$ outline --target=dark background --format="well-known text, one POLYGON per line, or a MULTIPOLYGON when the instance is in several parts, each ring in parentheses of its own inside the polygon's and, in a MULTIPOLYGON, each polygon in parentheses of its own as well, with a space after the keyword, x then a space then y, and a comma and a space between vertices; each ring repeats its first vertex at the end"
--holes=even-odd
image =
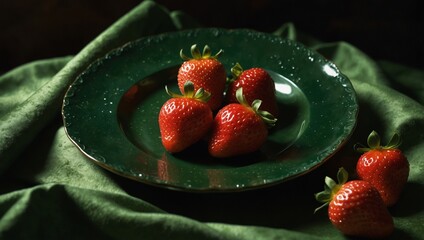
MULTIPOLYGON (((178 0, 156 0, 170 10, 181 10, 196 19, 205 27, 251 28, 262 31, 272 32, 284 23, 293 22, 297 29, 324 41, 346 41, 353 44, 376 60, 387 60, 419 68, 424 68, 424 42, 423 38, 424 28, 424 1, 419 0, 389 1, 385 0, 353 1, 327 0, 314 1, 294 0, 198 1, 178 0)), ((141 2, 136 0, 122 0, 118 1, 108 0, 99 1, 69 0, 40 0, 36 1, 18 0, 9 1, 3 0, 0 3, 0 73, 32 60, 76 54, 90 41, 115 21, 141 2)))

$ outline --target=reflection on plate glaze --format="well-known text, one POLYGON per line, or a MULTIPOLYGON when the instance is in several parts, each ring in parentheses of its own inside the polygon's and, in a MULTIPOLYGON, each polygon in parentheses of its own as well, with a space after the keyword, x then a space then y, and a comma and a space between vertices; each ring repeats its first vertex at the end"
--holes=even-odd
POLYGON ((355 126, 358 109, 355 93, 349 80, 338 70, 336 66, 314 51, 308 49, 298 43, 272 35, 245 29, 232 30, 218 29, 196 29, 163 34, 139 39, 110 52, 104 57, 91 64, 75 81, 69 88, 63 100, 62 113, 66 132, 73 143, 90 159, 102 167, 115 173, 147 184, 186 191, 238 191, 273 185, 306 174, 319 166, 346 142, 355 126), (177 92, 176 79, 178 68, 182 62, 177 52, 194 44, 207 45, 215 49, 224 49, 224 53, 220 60, 228 71, 237 61, 246 68, 261 67, 267 70, 275 82, 277 99, 280 110, 278 125, 271 130, 267 141, 261 149, 253 154, 227 159, 217 160, 207 154, 205 142, 201 142, 178 154, 170 154, 165 151, 161 143, 157 120, 157 115, 163 103, 169 98, 164 91, 164 86, 168 85, 171 91, 177 92))
POLYGON ((290 85, 285 83, 275 83, 275 87, 276 91, 277 92, 281 94, 290 94, 292 93, 292 89, 290 85))

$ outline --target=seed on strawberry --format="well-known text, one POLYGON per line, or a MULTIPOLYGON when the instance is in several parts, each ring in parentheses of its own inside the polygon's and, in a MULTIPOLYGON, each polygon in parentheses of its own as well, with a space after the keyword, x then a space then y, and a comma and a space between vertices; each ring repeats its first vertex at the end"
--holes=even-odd
POLYGON ((380 138, 376 131, 372 131, 367 140, 368 147, 359 147, 357 150, 364 153, 360 157, 355 168, 360 179, 370 182, 379 192, 386 206, 392 206, 397 202, 406 183, 409 175, 409 162, 402 152, 398 148, 400 144, 400 136, 397 134, 394 135, 387 146, 380 146, 380 138))
POLYGON ((236 90, 241 87, 248 102, 250 104, 256 99, 262 99, 262 109, 269 112, 275 116, 277 116, 278 112, 278 108, 275 91, 275 85, 273 80, 267 71, 262 68, 252 68, 244 70, 238 62, 231 70, 233 77, 230 82, 227 92, 227 102, 237 102, 236 95, 236 90))
POLYGON ((213 156, 222 158, 227 157, 250 153, 258 150, 263 144, 265 142, 268 135, 268 127, 274 125, 277 120, 268 112, 260 110, 261 100, 254 100, 251 107, 244 98, 242 87, 236 93, 239 103, 232 103, 221 108, 215 117, 208 146, 209 153, 213 156))
POLYGON ((388 237, 394 231, 394 224, 393 220, 376 188, 372 186, 369 182, 361 180, 355 180, 347 182, 348 176, 347 171, 340 167, 337 177, 339 184, 329 177, 325 177, 325 191, 315 194, 315 198, 325 204, 315 210, 316 211, 328 205, 328 215, 331 222, 335 227, 345 235, 370 238, 381 238, 388 237))
POLYGON ((167 87, 165 87, 167 92, 172 98, 166 101, 161 108, 158 119, 162 143, 166 150, 172 153, 180 152, 201 139, 208 133, 213 121, 213 116, 212 111, 206 103, 210 97, 209 93, 200 88, 195 92, 193 82, 187 81, 184 86, 184 94, 180 95, 170 92, 167 87))
POLYGON ((212 110, 218 110, 223 101, 226 81, 226 74, 224 66, 218 59, 219 55, 224 51, 221 50, 216 54, 212 56, 211 51, 208 45, 205 46, 201 54, 195 43, 191 48, 192 59, 183 54, 183 50, 181 48, 180 55, 184 61, 179 69, 177 77, 179 89, 183 92, 184 90, 184 83, 189 80, 193 82, 195 86, 195 90, 202 88, 211 94, 211 98, 208 103, 212 110))

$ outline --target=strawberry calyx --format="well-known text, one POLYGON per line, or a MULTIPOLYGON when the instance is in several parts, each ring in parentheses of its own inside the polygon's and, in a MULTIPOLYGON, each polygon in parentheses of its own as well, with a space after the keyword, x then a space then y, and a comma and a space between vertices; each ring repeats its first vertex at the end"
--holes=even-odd
POLYGON ((268 128, 275 126, 277 119, 272 114, 267 111, 261 110, 259 109, 262 103, 262 100, 258 99, 254 100, 250 106, 249 104, 243 93, 243 89, 242 88, 238 88, 236 92, 236 98, 240 104, 246 107, 251 109, 264 121, 268 128))
POLYGON ((196 44, 193 44, 190 49, 192 57, 191 58, 187 56, 183 53, 183 49, 180 50, 180 57, 184 60, 186 61, 194 59, 198 60, 205 59, 217 59, 223 52, 222 48, 219 52, 214 55, 212 55, 210 47, 207 45, 204 46, 202 54, 196 44))
POLYGON ((344 184, 347 182, 348 178, 348 172, 342 167, 338 169, 337 178, 338 183, 337 183, 331 178, 327 176, 326 175, 325 180, 324 191, 315 194, 315 199, 324 204, 319 207, 315 209, 314 213, 326 206, 331 202, 333 198, 344 184))
POLYGON ((229 83, 233 82, 242 74, 244 70, 241 65, 238 62, 230 69, 232 77, 227 79, 228 84, 229 83))
POLYGON ((165 90, 170 97, 175 98, 189 98, 197 100, 202 102, 206 102, 210 99, 211 95, 207 90, 206 92, 203 88, 199 88, 196 92, 195 90, 194 83, 190 81, 186 81, 184 84, 183 90, 182 94, 178 94, 173 92, 169 90, 167 86, 165 86, 165 90))
POLYGON ((399 134, 397 132, 393 134, 393 135, 388 144, 384 146, 381 145, 381 141, 380 137, 377 132, 373 130, 369 135, 367 139, 367 141, 368 147, 364 146, 361 144, 355 144, 354 149, 359 152, 367 152, 371 150, 382 150, 395 149, 399 147, 401 143, 401 139, 399 134))

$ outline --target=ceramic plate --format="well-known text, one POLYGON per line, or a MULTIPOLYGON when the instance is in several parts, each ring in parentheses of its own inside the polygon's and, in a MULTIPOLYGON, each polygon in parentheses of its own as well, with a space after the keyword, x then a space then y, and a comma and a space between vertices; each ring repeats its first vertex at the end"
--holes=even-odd
POLYGON ((117 174, 148 184, 187 191, 235 191, 267 186, 300 176, 316 168, 338 150, 351 134, 355 125, 358 108, 355 94, 349 79, 340 72, 334 64, 326 60, 320 55, 296 42, 285 40, 273 35, 247 30, 197 29, 164 34, 143 38, 127 44, 111 52, 88 67, 69 88, 64 98, 62 113, 66 132, 73 143, 89 158, 101 166, 117 174), (280 111, 278 124, 270 133, 266 142, 261 149, 253 154, 228 159, 216 159, 207 155, 206 144, 201 142, 178 154, 170 154, 165 151, 161 143, 157 119, 160 107, 169 98, 164 89, 165 84, 177 92, 176 77, 178 68, 182 61, 179 56, 180 48, 189 53, 190 46, 195 43, 202 48, 207 43, 214 53, 223 48, 224 54, 219 58, 228 72, 237 61, 246 69, 253 67, 261 67, 267 70, 274 79, 280 111))

